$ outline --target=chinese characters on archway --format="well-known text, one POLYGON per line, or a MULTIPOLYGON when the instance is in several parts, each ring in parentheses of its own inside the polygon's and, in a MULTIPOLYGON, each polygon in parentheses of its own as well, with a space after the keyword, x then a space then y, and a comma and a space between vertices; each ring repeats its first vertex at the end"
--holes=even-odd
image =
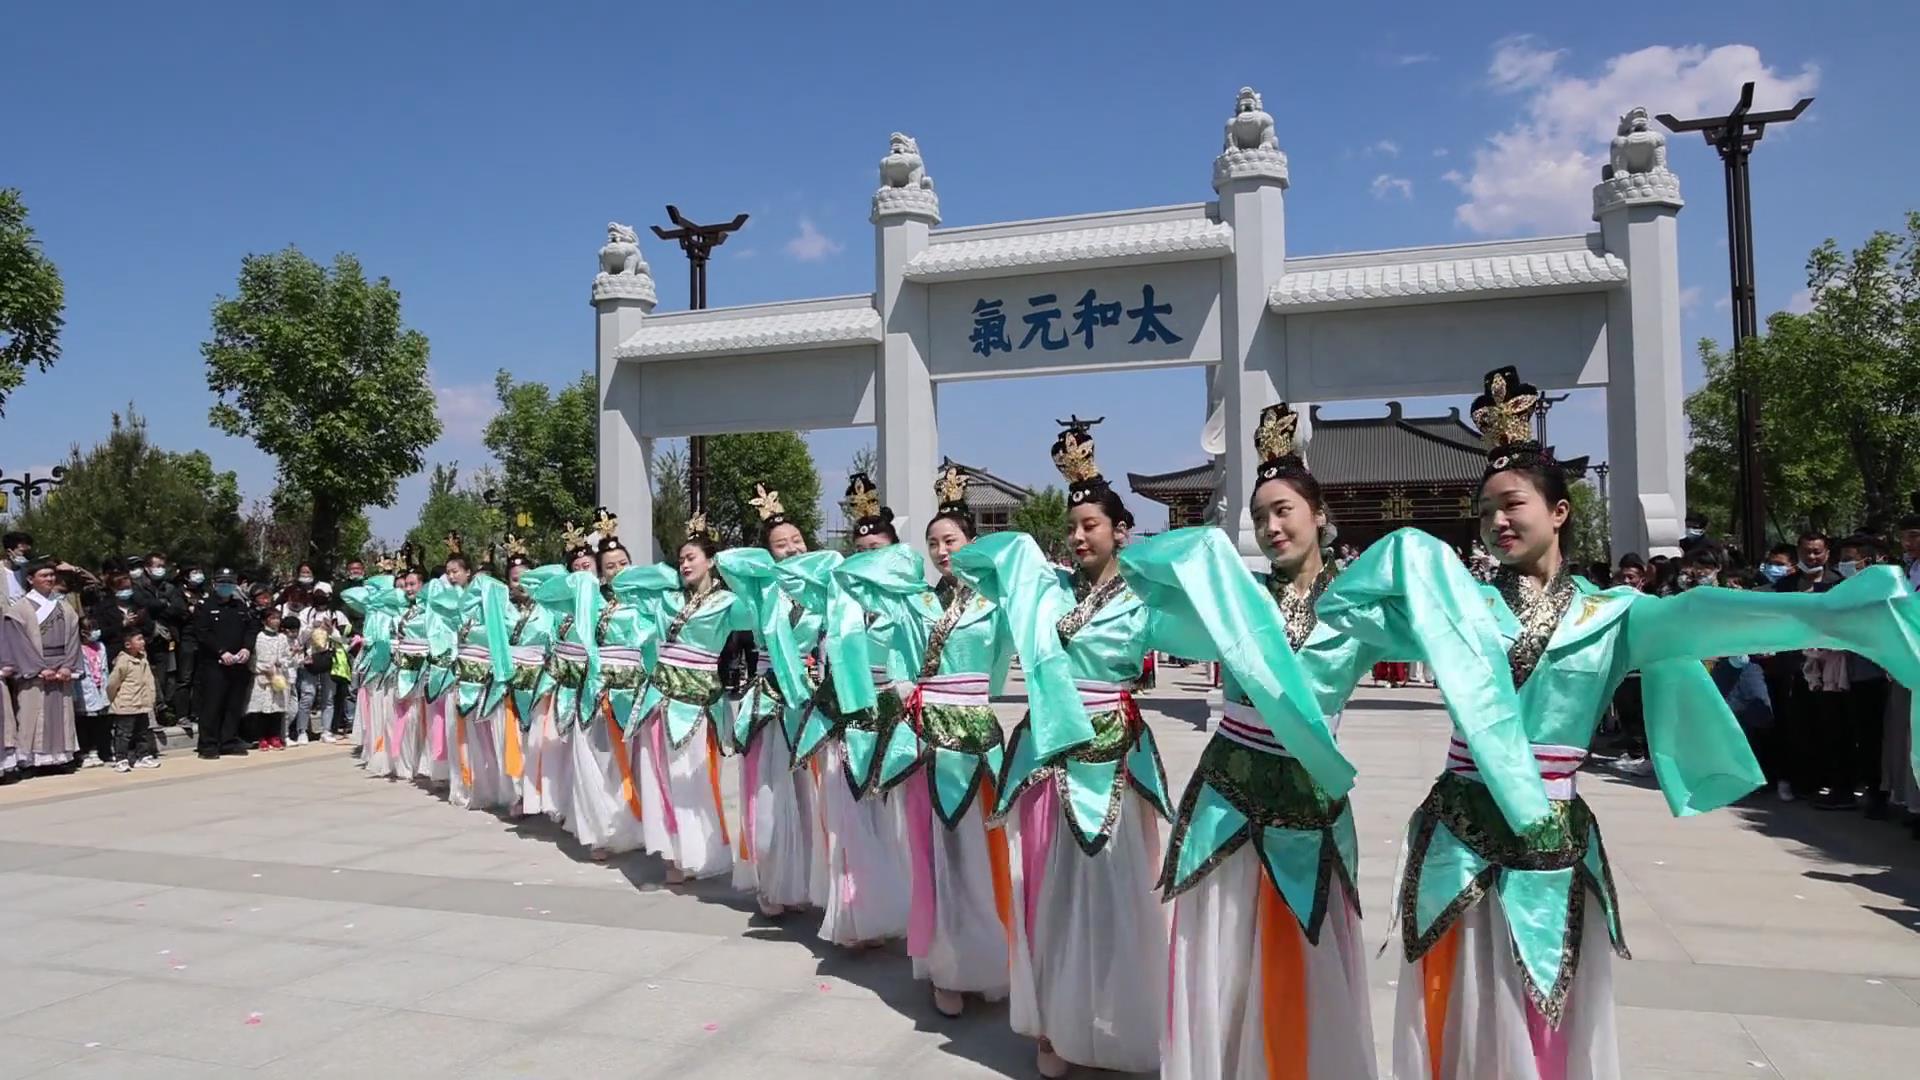
POLYGON ((1142 285, 1139 306, 1129 307, 1121 299, 1103 300, 1093 288, 1087 289, 1074 303, 1063 305, 1058 294, 1050 293, 1025 298, 1027 309, 1021 316, 1017 346, 1010 335, 1004 298, 979 298, 972 309, 973 325, 969 340, 973 352, 989 357, 996 351, 1010 352, 1036 346, 1049 352, 1066 349, 1077 343, 1084 349, 1093 349, 1097 333, 1107 338, 1129 333, 1126 345, 1160 342, 1171 344, 1183 340, 1161 320, 1174 312, 1171 303, 1156 303, 1153 285, 1142 285))

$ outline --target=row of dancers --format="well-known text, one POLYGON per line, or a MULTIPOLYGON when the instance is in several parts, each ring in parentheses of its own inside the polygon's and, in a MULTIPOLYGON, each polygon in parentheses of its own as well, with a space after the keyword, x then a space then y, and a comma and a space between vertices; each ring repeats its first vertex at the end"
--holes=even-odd
POLYGON ((385 573, 346 595, 366 619, 359 671, 361 759, 370 774, 442 781, 456 806, 554 817, 598 857, 640 849, 664 859, 669 883, 730 874, 768 917, 819 908, 823 938, 853 949, 901 938, 941 1014, 960 1015, 970 997, 1008 1001, 1012 1027, 1037 1041, 1036 1069, 1055 1078, 1080 1065, 1190 1080, 1347 1080, 1377 1076, 1349 794, 1357 772, 1336 741, 1341 711, 1359 680, 1381 660, 1429 664, 1454 725, 1446 762, 1409 823, 1390 913, 1402 946, 1391 1057, 1401 1080, 1609 1080, 1620 1075, 1610 963, 1628 952, 1601 828, 1577 791, 1577 771, 1616 683, 1640 671, 1655 776, 1676 817, 1717 809, 1759 787, 1763 776, 1701 660, 1814 646, 1854 650, 1920 686, 1920 617, 1898 572, 1871 569, 1820 595, 1703 589, 1668 598, 1594 586, 1570 573, 1561 544, 1571 509, 1566 466, 1530 435, 1539 394, 1508 367, 1491 373, 1472 411, 1489 447, 1479 498, 1482 536, 1501 568, 1484 586, 1436 539, 1408 529, 1384 537, 1337 575, 1323 554, 1332 530, 1287 405, 1265 409, 1254 439, 1261 462, 1248 509, 1269 570, 1251 574, 1222 531, 1197 527, 1130 542, 1134 519, 1097 466, 1090 422, 1067 421, 1051 452, 1069 487, 1071 568, 1056 567, 1025 534, 977 535, 960 473, 947 472, 919 554, 864 474, 848 490, 856 554, 811 551, 772 490, 756 489, 760 544, 721 550, 697 514, 670 564, 635 566, 604 513, 591 540, 571 533, 565 565, 534 566, 512 545, 504 584, 453 553, 441 578, 385 573), (1177 800, 1133 694, 1153 651, 1222 662, 1225 704, 1195 772, 1177 800), (732 633, 755 636, 760 668, 737 702, 722 691, 718 655, 732 633), (1025 678, 1028 714, 1005 735, 991 705, 1016 655, 1025 678), (722 757, 735 758, 741 814, 726 819, 722 757))

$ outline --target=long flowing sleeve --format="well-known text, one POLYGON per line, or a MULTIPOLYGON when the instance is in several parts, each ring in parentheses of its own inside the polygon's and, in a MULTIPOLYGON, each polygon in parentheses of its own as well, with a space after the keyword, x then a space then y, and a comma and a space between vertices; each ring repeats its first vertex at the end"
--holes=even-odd
POLYGON ((1691 816, 1733 803, 1766 782, 1746 735, 1705 667, 1695 660, 1663 660, 1642 668, 1641 693, 1650 760, 1664 798, 1674 816, 1691 816))
MULTIPOLYGON (((1221 660, 1280 741, 1325 791, 1338 798, 1352 788, 1356 771, 1341 751, 1291 648, 1277 607, 1252 578, 1221 531, 1207 526, 1181 529, 1129 545, 1120 555, 1122 575, 1153 612, 1171 641, 1200 641, 1221 660)), ((1173 649, 1186 657, 1195 655, 1192 645, 1173 649)))
POLYGON ((1521 835, 1536 832, 1549 822, 1549 805, 1522 716, 1499 631, 1480 588, 1450 549, 1429 534, 1402 528, 1376 542, 1330 584, 1317 608, 1320 620, 1397 658, 1423 660, 1432 666, 1450 714, 1505 820, 1521 835))
POLYGON ((736 603, 748 611, 755 624, 754 629, 767 655, 769 666, 784 699, 790 702, 804 702, 810 694, 804 667, 800 659, 802 650, 780 601, 782 595, 775 570, 775 563, 768 552, 760 548, 734 548, 719 552, 718 570, 736 597, 736 603))
POLYGON ((928 631, 926 623, 912 609, 908 599, 931 590, 925 578, 925 561, 919 553, 903 544, 894 545, 858 554, 845 560, 834 572, 835 581, 861 609, 879 615, 893 630, 893 651, 909 676, 917 674, 924 662, 928 631))
POLYGON ((1059 575, 1030 536, 1023 533, 1003 532, 983 537, 955 552, 950 561, 956 575, 1003 609, 1023 668, 1028 692, 1032 735, 1039 760, 1045 761, 1092 740, 1094 734, 1090 718, 1076 688, 1070 659, 1058 635, 1057 624, 1072 608, 1072 593, 1061 585, 1059 575))
POLYGON ((536 600, 562 616, 571 616, 572 622, 564 639, 556 635, 556 640, 569 640, 584 647, 587 657, 585 675, 581 690, 582 700, 589 702, 596 700, 599 690, 599 659, 598 644, 594 631, 603 602, 596 576, 591 571, 575 571, 545 581, 534 595, 536 600))
MULTIPOLYGON (((1626 615, 1626 667, 1643 671, 1643 693, 1650 689, 1647 680, 1671 661, 1698 668, 1696 661, 1723 656, 1790 651, 1814 647, 1849 651, 1868 658, 1905 686, 1920 686, 1920 602, 1899 569, 1876 565, 1822 593, 1777 593, 1701 587, 1670 597, 1637 599, 1626 615)), ((1910 768, 1920 778, 1920 741, 1912 747, 1910 768)), ((1691 714, 1681 711, 1659 721, 1660 727, 1680 723, 1691 714)), ((1909 722, 1920 737, 1920 700, 1918 696, 1909 722)), ((1653 747, 1656 718, 1649 707, 1649 743, 1653 747)))
POLYGON ((836 701, 844 711, 851 712, 873 707, 877 700, 868 670, 871 665, 864 614, 857 602, 835 583, 833 573, 845 559, 837 552, 819 551, 794 556, 775 565, 782 589, 804 609, 824 616, 824 646, 836 701))
POLYGON ((1331 713, 1342 709, 1360 680, 1385 654, 1382 649, 1344 633, 1313 634, 1296 654, 1304 677, 1324 713, 1331 713))
POLYGON ((513 673, 513 661, 511 653, 511 604, 508 587, 492 577, 482 577, 475 580, 473 587, 481 597, 479 610, 493 678, 501 685, 511 680, 513 673))

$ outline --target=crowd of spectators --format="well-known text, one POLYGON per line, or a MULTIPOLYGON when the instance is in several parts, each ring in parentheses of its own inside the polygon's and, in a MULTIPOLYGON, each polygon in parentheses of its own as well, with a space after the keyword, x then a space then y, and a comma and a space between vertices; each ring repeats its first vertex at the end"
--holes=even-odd
MULTIPOLYGON (((1900 818, 1920 840, 1920 789, 1909 769, 1911 691, 1863 656, 1841 651, 1813 649, 1767 655, 1724 657, 1713 662, 1713 677, 1745 731, 1776 798, 1783 802, 1805 801, 1819 810, 1857 812, 1876 822, 1900 818)), ((1708 535, 1705 518, 1690 517, 1680 556, 1645 559, 1628 553, 1613 567, 1595 566, 1587 574, 1598 583, 1628 586, 1661 596, 1709 586, 1789 592, 1824 592, 1871 565, 1900 566, 1910 583, 1920 589, 1920 513, 1902 518, 1890 538, 1863 531, 1838 537, 1812 530, 1770 549, 1758 563, 1750 563, 1708 535)), ((1649 771, 1637 677, 1629 677, 1617 693, 1613 707, 1622 746, 1616 767, 1631 774, 1649 771)))
MULTIPOLYGON (((62 745, 57 732, 32 762, 0 777, 2 783, 37 774, 108 765, 120 771, 158 767, 160 751, 154 728, 174 728, 194 738, 203 759, 337 741, 352 729, 353 699, 347 691, 358 622, 339 601, 337 588, 304 562, 287 578, 197 566, 175 567, 164 551, 114 559, 94 570, 36 556, 30 534, 5 533, 0 589, 9 608, 32 591, 35 571, 52 571, 52 591, 79 621, 79 648, 60 682, 73 696, 71 745, 62 745)), ((341 589, 364 580, 364 565, 356 560, 346 565, 341 589)), ((4 692, 15 695, 22 672, 6 677, 4 692)))

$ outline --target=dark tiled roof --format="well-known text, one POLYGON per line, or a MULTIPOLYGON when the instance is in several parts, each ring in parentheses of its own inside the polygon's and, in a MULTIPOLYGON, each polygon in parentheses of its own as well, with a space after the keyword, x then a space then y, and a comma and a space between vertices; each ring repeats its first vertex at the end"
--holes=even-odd
POLYGON ((1033 497, 1034 491, 985 471, 944 457, 935 478, 936 482, 950 466, 971 478, 967 498, 967 504, 975 510, 1017 507, 1033 497))
MULTIPOLYGON (((1458 409, 1438 417, 1405 417, 1399 402, 1390 402, 1387 416, 1349 419, 1322 419, 1313 408, 1312 435, 1305 454, 1309 466, 1323 486, 1334 487, 1376 484, 1428 484, 1477 483, 1487 461, 1476 430, 1463 421, 1458 409)), ((1127 474, 1131 490, 1154 501, 1211 494, 1214 466, 1209 463, 1160 474, 1127 474)))

